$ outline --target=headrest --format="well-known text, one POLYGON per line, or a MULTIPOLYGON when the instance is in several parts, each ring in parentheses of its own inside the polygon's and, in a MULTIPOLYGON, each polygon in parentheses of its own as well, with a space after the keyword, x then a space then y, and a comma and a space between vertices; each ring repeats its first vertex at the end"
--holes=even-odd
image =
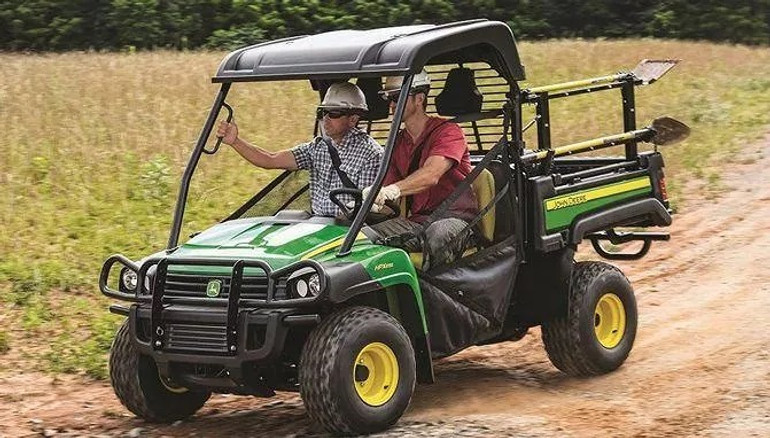
POLYGON ((435 101, 437 111, 439 115, 446 116, 459 116, 465 114, 481 112, 483 97, 476 85, 474 75, 474 71, 468 68, 458 67, 451 70, 448 74, 443 90, 436 96, 435 101))
POLYGON ((368 112, 361 117, 362 120, 377 120, 386 119, 389 115, 389 103, 382 98, 379 93, 382 89, 382 80, 378 77, 361 77, 357 79, 356 84, 362 91, 365 97, 369 109, 368 112))

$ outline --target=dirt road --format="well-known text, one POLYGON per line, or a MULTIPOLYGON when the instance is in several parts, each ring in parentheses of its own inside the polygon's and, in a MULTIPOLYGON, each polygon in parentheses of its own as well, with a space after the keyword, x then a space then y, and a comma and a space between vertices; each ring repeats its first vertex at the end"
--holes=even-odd
MULTIPOLYGON (((436 364, 437 384, 419 387, 407 414, 387 436, 733 436, 770 436, 770 232, 770 136, 749 150, 753 158, 731 167, 732 172, 723 178, 724 193, 690 201, 675 218, 671 242, 655 246, 642 262, 620 264, 636 289, 641 319, 635 347, 624 367, 609 375, 590 379, 567 378, 548 363, 537 329, 530 332, 522 341, 472 349, 436 364)), ((12 375, 7 372, 0 376, 0 436, 47 434, 95 435, 244 436, 316 435, 321 432, 309 422, 297 395, 282 395, 268 400, 216 395, 193 419, 173 425, 151 426, 133 418, 119 404, 107 384, 74 377, 56 378, 35 373, 12 375)))

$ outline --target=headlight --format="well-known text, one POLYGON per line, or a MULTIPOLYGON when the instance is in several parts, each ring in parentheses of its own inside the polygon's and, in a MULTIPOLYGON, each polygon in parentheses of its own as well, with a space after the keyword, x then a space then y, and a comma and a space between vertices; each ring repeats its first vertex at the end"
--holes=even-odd
POLYGON ((316 296, 319 294, 320 290, 320 281, 319 276, 318 274, 314 274, 309 277, 308 282, 308 287, 309 291, 312 296, 316 296))
POLYGON ((122 270, 121 277, 122 285, 128 290, 132 292, 136 290, 138 281, 137 273, 130 269, 126 268, 122 270))
POLYGON ((316 296, 320 293, 320 280, 318 274, 314 272, 314 270, 310 269, 311 273, 299 271, 290 277, 288 281, 291 293, 295 298, 304 298, 316 296))
POLYGON ((295 283, 294 288, 296 295, 302 298, 303 298, 307 297, 308 291, 308 283, 303 279, 298 279, 295 283))

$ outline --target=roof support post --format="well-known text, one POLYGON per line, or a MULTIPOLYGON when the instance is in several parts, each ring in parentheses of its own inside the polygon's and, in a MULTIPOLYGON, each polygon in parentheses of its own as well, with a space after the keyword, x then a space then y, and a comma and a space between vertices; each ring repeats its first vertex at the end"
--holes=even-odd
POLYGON ((184 172, 178 195, 168 243, 166 251, 170 252, 177 246, 182 224, 190 182, 196 168, 201 155, 225 100, 232 83, 223 83, 214 101, 214 103, 198 139, 184 172))
MULTIPOLYGON (((633 77, 631 75, 626 81, 622 87, 621 90, 623 105, 623 112, 624 132, 636 131, 635 97, 633 77)), ((625 147, 626 160, 636 160, 638 153, 637 143, 635 140, 626 144, 625 147)))
POLYGON ((549 96, 548 92, 543 92, 538 94, 536 104, 536 115, 538 134, 538 150, 551 149, 550 111, 549 106, 549 96))

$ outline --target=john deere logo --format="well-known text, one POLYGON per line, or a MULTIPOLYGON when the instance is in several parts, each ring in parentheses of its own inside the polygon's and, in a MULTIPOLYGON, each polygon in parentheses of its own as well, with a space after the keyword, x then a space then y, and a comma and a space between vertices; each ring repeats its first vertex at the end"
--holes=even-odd
POLYGON ((219 296, 221 291, 222 285, 222 281, 217 279, 209 281, 206 291, 206 295, 213 298, 219 296))

